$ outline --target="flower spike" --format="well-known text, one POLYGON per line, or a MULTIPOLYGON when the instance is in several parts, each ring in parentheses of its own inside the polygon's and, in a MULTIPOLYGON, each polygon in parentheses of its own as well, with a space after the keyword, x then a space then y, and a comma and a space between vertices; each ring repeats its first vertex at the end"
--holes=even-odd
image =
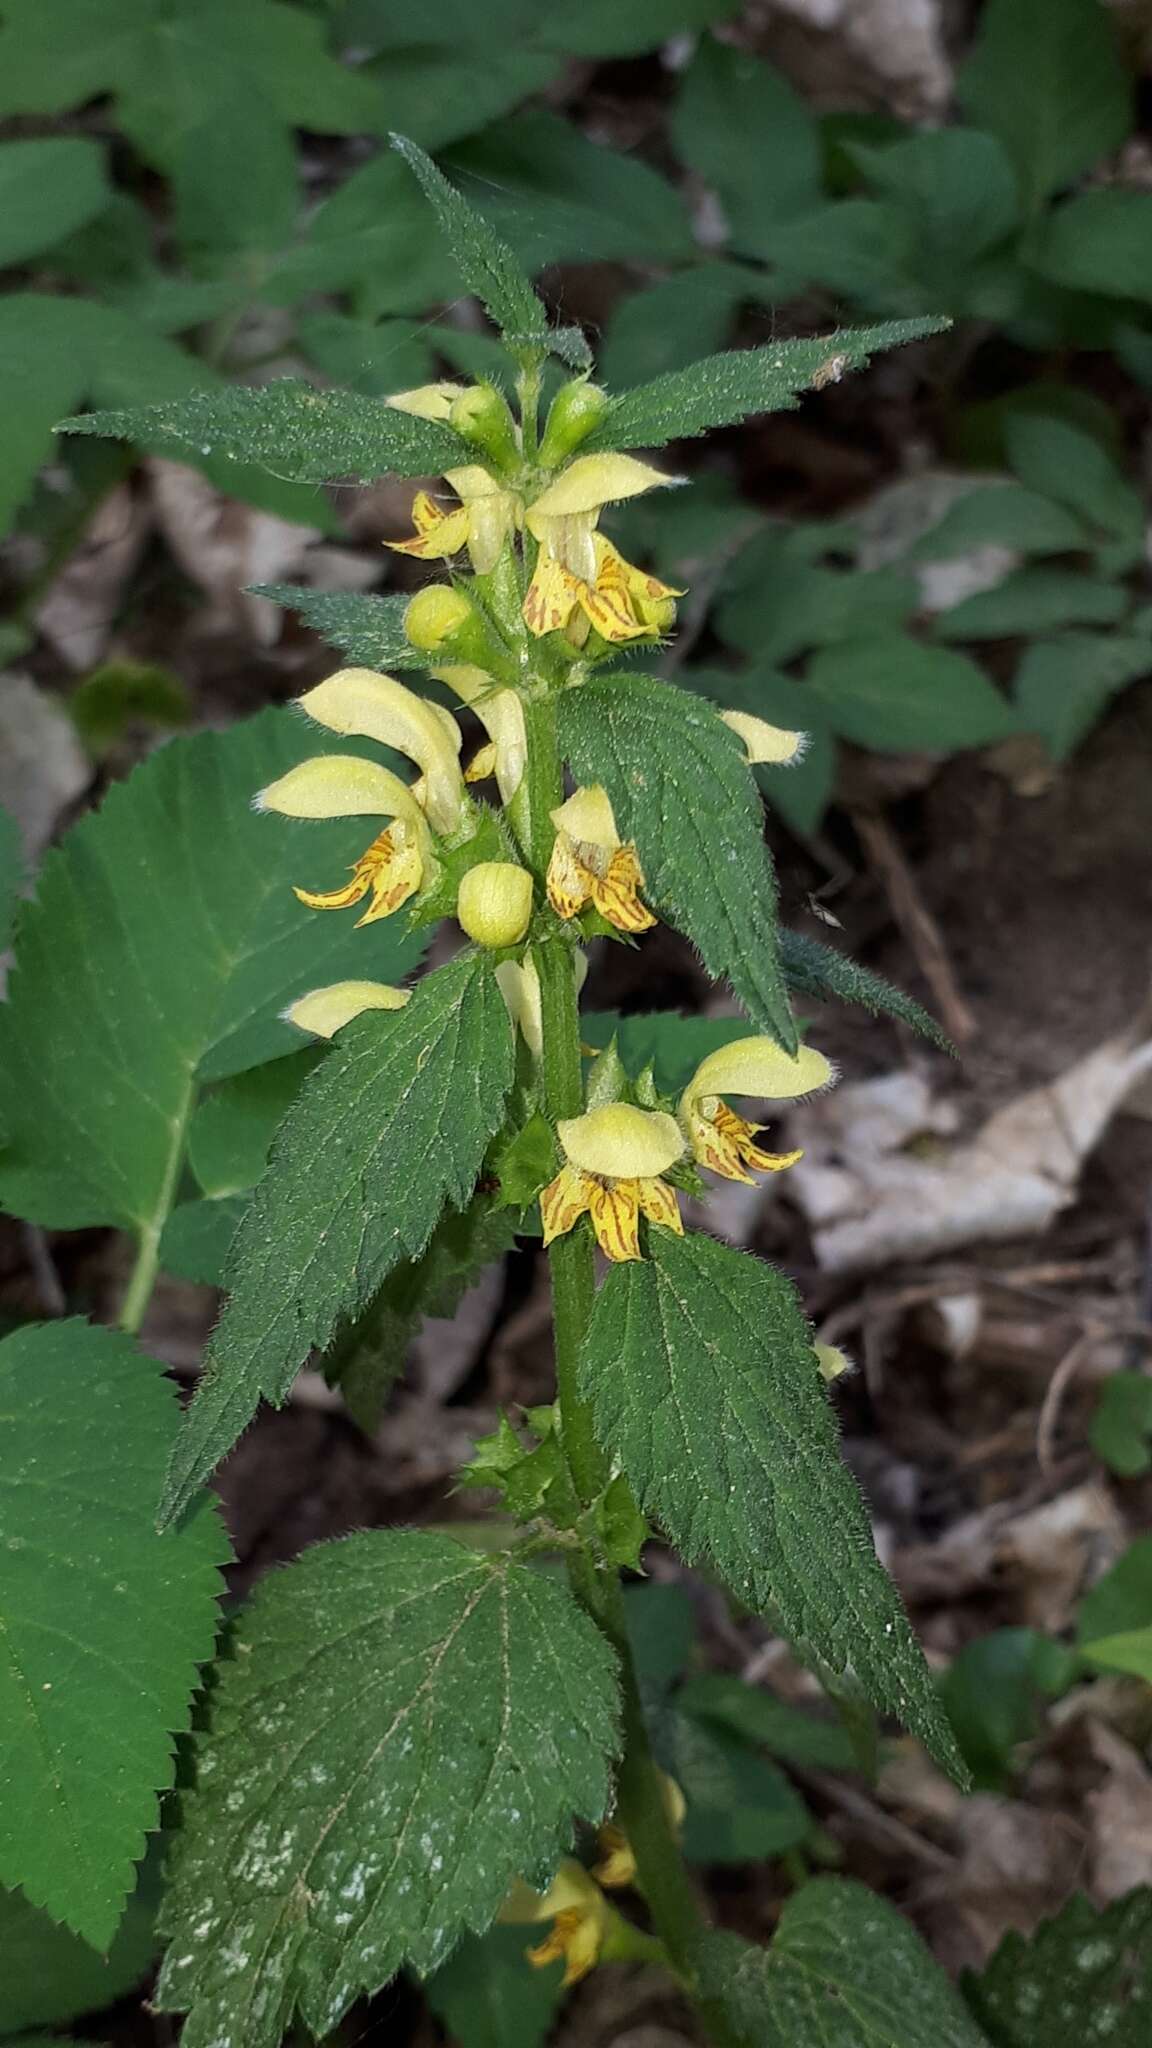
POLYGON ((558 1124, 558 1136, 566 1163, 540 1197, 545 1245, 571 1230, 582 1215, 588 1212, 598 1244, 611 1261, 639 1260, 638 1216, 682 1235, 683 1227, 674 1190, 661 1176, 684 1152, 684 1136, 674 1118, 662 1112, 646 1111, 626 1103, 605 1105, 558 1124))
POLYGON ((557 831, 547 877, 547 892, 554 911, 567 922, 579 914, 588 903, 621 932, 636 935, 654 926, 658 919, 640 902, 639 891, 645 883, 633 843, 621 843, 610 801, 600 784, 582 788, 550 814, 557 831))

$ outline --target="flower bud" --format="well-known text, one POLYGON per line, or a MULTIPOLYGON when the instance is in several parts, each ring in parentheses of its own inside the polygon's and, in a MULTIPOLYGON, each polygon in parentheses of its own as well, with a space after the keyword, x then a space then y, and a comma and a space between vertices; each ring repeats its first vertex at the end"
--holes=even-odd
POLYGON ((412 645, 424 652, 441 654, 449 663, 471 665, 485 670, 493 678, 506 679, 512 663, 508 652, 489 621, 462 590, 443 584, 430 584, 415 594, 405 612, 405 632, 412 645))
POLYGON ((608 399, 602 388, 581 377, 567 382, 558 392, 549 411, 537 459, 543 468, 555 468, 571 454, 599 423, 607 409, 608 399))
POLYGON ((531 916, 533 888, 531 874, 513 863, 486 862, 469 869, 460 880, 456 916, 467 935, 479 944, 491 948, 501 948, 517 944, 525 936, 531 916))
POLYGON ((506 472, 518 466, 521 456, 515 424, 507 402, 491 384, 479 384, 464 388, 452 403, 449 420, 456 432, 485 454, 499 470, 506 472))

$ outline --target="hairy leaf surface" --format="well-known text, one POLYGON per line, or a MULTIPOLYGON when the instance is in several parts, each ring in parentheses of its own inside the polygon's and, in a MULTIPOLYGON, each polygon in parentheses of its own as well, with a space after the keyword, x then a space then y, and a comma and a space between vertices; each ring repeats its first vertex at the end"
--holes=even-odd
POLYGON ((442 1535, 388 1531, 317 1547, 263 1584, 238 1625, 234 1658, 224 1667, 199 1752, 198 1788, 189 1797, 164 1919, 172 1941, 157 1994, 163 2008, 190 2011, 182 2039, 192 2048, 276 2048, 295 2008, 318 2037, 328 2035, 359 1991, 376 1991, 406 1962, 424 1974, 438 1967, 461 1935, 490 1924, 513 1877, 543 1873, 567 1844, 574 1813, 594 1822, 605 1812, 616 1739, 616 1680, 608 1645, 560 1586, 505 1557, 474 1554, 442 1535))
POLYGON ((717 2000, 750 2048, 872 2048, 987 2048, 951 1984, 911 1924, 875 1893, 852 1881, 824 1877, 808 1883, 788 1901, 769 1948, 759 1948, 730 1933, 710 1933, 699 1946, 698 1963, 702 1991, 717 2000))
POLYGON ((961 1987, 995 2048, 1032 2048, 1041 2041, 1048 2048, 1144 2048, 1152 2028, 1152 1888, 1140 1887, 1099 1910, 1083 1895, 1074 1896, 1055 1917, 1041 1924, 1029 1938, 1016 1931, 1007 1933, 980 1975, 966 1974, 961 1987))
POLYGON ((839 1000, 860 1007, 874 1015, 885 1015, 904 1023, 945 1052, 955 1055, 955 1047, 930 1014, 901 990, 834 949, 800 933, 782 929, 780 936, 781 959, 788 986, 798 993, 814 997, 839 1000))
POLYGON ((651 906, 694 942, 711 974, 728 982, 756 1025, 793 1051, 798 1041, 778 958, 775 886, 769 853, 763 841, 761 802, 740 741, 709 705, 667 684, 643 677, 612 675, 563 693, 559 704, 561 745, 579 781, 606 787, 622 837, 636 842, 651 906))
POLYGON ((119 1334, 75 1320, 23 1328, 0 1342, 0 1405, 5 1435, 3 1540, 0 1547, 0 1879, 99 1948, 111 1942, 147 1831, 156 1824, 157 1794, 172 1782, 172 1735, 185 1727, 198 1665, 211 1655, 221 1583, 215 1568, 229 1553, 214 1512, 205 1502, 179 1530, 159 1537, 154 1528, 154 1498, 177 1425, 175 1402, 160 1365, 119 1334))
POLYGON ((186 1126, 200 1084, 300 1048, 302 1036, 279 1016, 285 1004, 313 988, 353 975, 398 982, 419 957, 422 942, 404 934, 400 919, 357 933, 350 918, 318 915, 295 900, 291 885, 333 882, 372 836, 363 817, 324 823, 253 814, 251 795, 297 760, 339 744, 280 711, 228 730, 173 740, 109 793, 99 811, 84 817, 45 862, 35 902, 22 910, 17 964, 0 1027, 0 1201, 14 1212, 59 1229, 113 1223, 141 1232, 159 1229, 170 1205, 186 1126))
POLYGON ((835 1419, 812 1349, 811 1335, 789 1282, 763 1262, 699 1233, 682 1239, 654 1227, 646 1260, 613 1267, 599 1294, 583 1355, 582 1378, 602 1442, 620 1461, 646 1514, 659 1523, 689 1562, 713 1561, 739 1600, 776 1618, 785 1635, 837 1674, 853 1672, 878 1707, 899 1717, 951 1772, 962 1770, 926 1665, 893 1584, 875 1557, 866 1508, 838 1450, 835 1419))
POLYGON ((945 330, 947 320, 926 318, 882 323, 869 328, 850 329, 820 337, 722 353, 618 396, 584 446, 585 450, 655 446, 732 424, 749 415, 796 408, 797 393, 866 365, 873 354, 945 330))
POLYGON ((468 950, 418 984, 406 1009, 390 1013, 371 1012, 351 1022, 294 1103, 273 1146, 271 1161, 231 1249, 227 1278, 231 1294, 208 1351, 206 1369, 173 1456, 162 1510, 167 1517, 178 1513, 247 1426, 261 1396, 280 1404, 312 1348, 328 1344, 341 1320, 359 1314, 397 1265, 422 1253, 446 1203, 462 1206, 472 1191, 488 1142, 499 1125, 514 1063, 511 1029, 489 955, 468 950))
POLYGON ((297 613, 326 643, 347 657, 351 663, 385 671, 426 666, 423 656, 409 643, 404 630, 404 617, 410 599, 406 596, 385 596, 319 591, 306 587, 281 584, 251 585, 251 592, 297 613))
POLYGON ((300 380, 282 379, 261 387, 227 387, 196 392, 164 404, 78 415, 62 423, 62 432, 122 438, 179 458, 183 447, 259 465, 283 479, 318 482, 349 478, 369 482, 388 472, 408 476, 434 473, 472 459, 472 449, 445 424, 416 417, 356 392, 318 390, 300 380))
POLYGON ((403 136, 393 136, 392 142, 418 180, 433 209, 466 284, 479 299, 511 344, 541 342, 547 330, 547 313, 512 250, 491 225, 442 174, 423 149, 403 136))

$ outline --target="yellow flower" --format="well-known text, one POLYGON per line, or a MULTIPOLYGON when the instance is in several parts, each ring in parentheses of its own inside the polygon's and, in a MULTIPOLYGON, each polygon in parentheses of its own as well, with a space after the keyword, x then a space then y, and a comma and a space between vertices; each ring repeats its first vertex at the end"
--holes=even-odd
POLYGON ((289 1005, 281 1015, 300 1029, 329 1039, 358 1015, 370 1010, 394 1011, 406 1005, 410 998, 410 991, 377 982, 349 980, 314 990, 289 1005))
POLYGON ((293 893, 311 909, 344 909, 370 896, 369 907, 356 923, 365 925, 391 914, 421 886, 431 846, 427 822, 413 790, 383 766, 358 757, 329 755, 303 762, 256 795, 255 808, 298 818, 318 819, 373 814, 394 822, 379 834, 352 868, 352 881, 331 892, 313 892, 296 887, 293 893))
POLYGON ((613 1912, 598 1885, 576 1859, 564 1858, 546 1894, 535 1893, 522 1879, 512 1885, 498 1916, 500 1923, 531 1925, 551 1919, 554 1927, 544 1941, 527 1952, 530 1964, 541 1968, 561 1959, 565 1963, 564 1986, 571 1986, 585 1976, 598 1962, 613 1912))
POLYGON ((446 380, 442 380, 393 394, 384 401, 389 407, 422 418, 435 421, 447 421, 451 414, 453 403, 468 387, 446 380))
POLYGON ((459 467, 445 472, 445 479, 460 501, 456 506, 441 507, 427 491, 417 493, 411 510, 416 531, 411 539, 386 543, 393 550, 424 559, 445 559, 467 547, 473 569, 480 574, 490 573, 499 559, 506 539, 519 524, 522 516, 520 499, 478 464, 459 467))
POLYGON ((459 824, 463 801, 463 783, 458 759, 462 736, 451 714, 441 706, 420 697, 391 676, 364 668, 347 668, 318 685, 297 700, 297 708, 331 732, 369 738, 402 752, 422 769, 422 785, 416 791, 434 831, 450 834, 459 824))
POLYGON ((527 741, 523 703, 515 691, 498 686, 483 668, 466 664, 451 664, 432 670, 434 676, 448 685, 476 714, 489 735, 490 746, 481 749, 466 768, 465 781, 479 781, 494 772, 502 802, 508 804, 520 786, 527 760, 527 741))
MULTIPOLYGON (((510 960, 502 962, 496 967, 496 978, 514 1027, 518 1028, 534 1057, 540 1061, 543 1050, 542 1004, 538 972, 529 955, 520 963, 510 960)), ((575 973, 577 993, 581 989, 586 978, 588 965, 585 955, 577 949, 575 953, 575 973)))
POLYGON ((745 745, 746 757, 749 764, 794 765, 802 758, 808 743, 808 734, 777 727, 751 714, 725 709, 720 714, 722 721, 739 736, 745 745))
POLYGON ((670 622, 670 600, 682 594, 629 564, 596 529, 603 506, 679 481, 626 454, 578 456, 526 510, 523 521, 539 544, 539 553, 522 612, 531 632, 538 636, 569 627, 576 611, 583 612, 583 634, 592 626, 608 641, 624 641, 660 630, 670 622))
POLYGON ((830 1382, 854 1370, 853 1359, 841 1349, 825 1343, 817 1342, 814 1349, 821 1375, 826 1381, 830 1382))
MULTIPOLYGON (((635 1880, 637 1869, 635 1855, 625 1831, 614 1821, 600 1826, 596 1839, 601 1859, 593 1866, 592 1875, 604 1889, 620 1889, 630 1886, 635 1880)), ((679 1835, 687 1809, 683 1793, 676 1781, 662 1771, 658 1771, 662 1804, 673 1833, 679 1835)))
POLYGON ((612 1261, 639 1260, 638 1218, 642 1212, 649 1221, 683 1234, 675 1190, 659 1176, 684 1153, 684 1137, 673 1116, 616 1102, 558 1124, 558 1135, 566 1163, 540 1197, 545 1245, 571 1230, 584 1212, 589 1214, 598 1244, 612 1261))
POLYGON ((735 1114, 721 1098, 725 1093, 779 1100, 794 1100, 832 1083, 834 1070, 824 1056, 806 1045, 793 1057, 768 1037, 748 1037, 719 1048, 701 1063, 680 1100, 679 1114, 695 1158, 703 1166, 731 1180, 751 1183, 754 1176, 744 1169, 750 1166, 762 1171, 779 1171, 796 1163, 802 1153, 773 1154, 761 1149, 754 1140, 760 1127, 735 1114))
POLYGON ((563 920, 572 920, 590 901, 603 918, 623 932, 635 934, 651 928, 658 921, 640 901, 638 892, 645 882, 633 845, 621 842, 609 798, 600 784, 581 788, 549 815, 558 830, 547 873, 547 893, 552 907, 563 920))

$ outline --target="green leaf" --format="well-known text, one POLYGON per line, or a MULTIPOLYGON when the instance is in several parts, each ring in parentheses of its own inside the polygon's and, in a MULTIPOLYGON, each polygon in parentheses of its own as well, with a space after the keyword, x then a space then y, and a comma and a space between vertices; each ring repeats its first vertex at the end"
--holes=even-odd
POLYGON ((1081 1644, 1127 1633, 1147 1626, 1152 1615, 1152 1536, 1137 1538, 1113 1566, 1101 1577, 1080 1602, 1077 1617, 1077 1641, 1081 1644))
POLYGON ((1006 1934, 981 1974, 965 1973, 961 1988, 994 2048, 1033 2048, 1038 2041, 1050 2048, 1145 2048, 1152 2002, 1152 1890, 1143 1886, 1099 1909, 1079 1894, 1028 1937, 1014 1930, 1006 1934))
POLYGON ((765 253, 787 277, 826 287, 830 292, 850 298, 869 311, 919 312, 929 301, 930 289, 918 274, 917 238, 911 219, 890 202, 854 197, 829 203, 797 218, 769 224, 764 235, 765 253))
POLYGON ((252 1188, 263 1174, 276 1131, 307 1077, 324 1057, 327 1047, 310 1045, 300 1051, 227 1078, 217 1084, 198 1105, 188 1126, 188 1162, 204 1195, 214 1198, 240 1194, 252 1188))
POLYGON ((977 39, 958 76, 960 102, 972 120, 999 138, 1017 166, 1027 206, 1033 211, 1054 191, 1073 182, 1123 143, 1131 125, 1132 87, 1107 10, 1096 0, 989 0, 981 16, 977 39))
POLYGON ((431 380, 433 373, 433 353, 427 328, 414 321, 399 319, 379 321, 349 318, 333 311, 306 312, 297 325, 297 340, 309 361, 333 382, 371 396, 386 396, 431 380))
POLYGON ((233 1246, 227 1277, 232 1292, 208 1351, 206 1368, 173 1457, 162 1508, 167 1520, 178 1514, 245 1429, 261 1397, 280 1405, 311 1348, 328 1344, 341 1320, 360 1314, 402 1260, 420 1257, 447 1201, 461 1208, 471 1193, 489 1141, 499 1124, 514 1065, 512 1035, 490 956, 467 950, 418 984, 407 1007, 394 1013, 372 1012, 353 1021, 310 1079, 280 1129, 269 1167, 233 1246))
POLYGON ((262 596, 297 613, 326 643, 348 658, 350 663, 386 671, 425 666, 423 657, 406 638, 403 622, 410 598, 406 596, 374 596, 316 591, 306 587, 281 584, 249 585, 250 594, 262 596))
POLYGON ((1065 505, 1129 548, 1124 565, 1136 560, 1142 547, 1143 513, 1139 496, 1095 434, 1051 414, 1021 409, 1010 413, 1004 427, 1010 464, 1025 485, 1065 505))
POLYGON ((707 1934, 696 1952, 700 1984, 705 1995, 716 1999, 751 2048, 869 2048, 988 2048, 950 1983, 911 1924, 881 1897, 852 1881, 822 1877, 803 1886, 786 1904, 770 1947, 762 1950, 730 1933, 707 1934))
POLYGON ((463 1932, 487 1927, 513 1878, 549 1869, 568 1841, 573 1813, 595 1823, 606 1809, 616 1738, 616 1677, 608 1645, 559 1584, 503 1556, 472 1554, 445 1536, 389 1530, 320 1546, 264 1582, 238 1624, 234 1656, 222 1670, 174 1863, 164 1921, 172 1942, 156 1994, 162 2009, 191 2011, 183 2037, 190 2048, 277 2048, 295 2009, 317 2036, 331 2032, 360 1990, 376 1991, 406 1962, 424 1975, 439 1967, 463 1932))
POLYGON ((1114 1472, 1124 1477, 1135 1477, 1152 1467, 1152 1379, 1140 1371, 1120 1370, 1111 1373, 1104 1382, 1098 1397, 1089 1430, 1089 1441, 1094 1452, 1114 1472))
POLYGON ((692 1601, 683 1585, 649 1580, 624 1586, 624 1613, 629 1642, 642 1690, 647 1695, 665 1694, 680 1676, 690 1658, 696 1634, 696 1616, 692 1601))
POLYGON ((949 1771, 962 1769, 928 1671, 895 1589, 874 1556, 865 1506, 838 1452, 835 1420, 794 1292, 785 1278, 758 1260, 699 1233, 682 1239, 654 1227, 646 1259, 613 1268, 599 1293, 582 1359, 582 1381, 601 1440, 625 1471, 645 1512, 657 1522, 689 1563, 712 1562, 738 1599, 773 1618, 801 1653, 814 1653, 837 1675, 852 1671, 877 1706, 901 1719, 949 1771))
POLYGON ((521 260, 534 272, 554 261, 634 260, 646 264, 692 261, 697 253, 683 199, 677 189, 641 160, 591 141, 572 123, 541 109, 521 113, 451 151, 451 167, 465 178, 473 200, 507 237, 521 260))
POLYGON ((1145 1627, 1086 1642, 1081 1645, 1081 1655, 1092 1664, 1104 1669, 1137 1676, 1152 1685, 1152 1622, 1145 1627))
POLYGON ((445 424, 413 417, 355 392, 319 391, 298 380, 282 379, 261 387, 225 387, 193 393, 166 404, 80 415, 62 422, 61 431, 128 439, 160 452, 177 453, 185 447, 265 467, 279 477, 298 481, 373 480, 385 473, 422 476, 468 460, 473 451, 445 424))
POLYGON ((485 218, 451 184, 422 149, 402 135, 393 135, 392 143, 417 178, 434 211, 467 288, 477 296, 511 345, 523 347, 541 346, 548 327, 547 314, 513 252, 485 218))
POLYGON ((861 1008, 875 1016, 887 1016, 904 1023, 946 1053, 955 1055, 955 1048, 935 1020, 916 1002, 883 978, 822 943, 798 932, 780 931, 780 949, 786 980, 795 993, 820 998, 838 1000, 861 1008))
POLYGON ((542 1968, 528 1964, 526 1930, 515 1926, 492 1926, 484 1936, 467 1935, 450 1957, 423 1986, 427 2003, 458 2048, 544 2048, 563 1995, 561 1967, 558 1963, 542 1968))
POLYGON ((674 1717, 670 1754, 671 1774, 685 1795, 687 1806, 682 1835, 684 1853, 690 1862, 727 1865, 776 1857, 802 1844, 812 1832, 812 1817, 786 1775, 727 1733, 699 1723, 683 1713, 674 1717))
POLYGON ((733 248, 752 255, 765 254, 763 226, 813 208, 822 196, 822 154, 818 126, 808 106, 780 72, 744 51, 705 36, 684 76, 671 119, 671 137, 682 160, 714 189, 723 204, 733 248))
POLYGON ((100 1950, 111 1944, 148 1830, 156 1825, 157 1794, 172 1783, 172 1737, 185 1726, 198 1666, 211 1655, 221 1583, 215 1568, 229 1553, 215 1513, 206 1502, 178 1531, 158 1537, 153 1520, 155 1495, 176 1428, 176 1405, 162 1367, 117 1333, 72 1320, 20 1329, 0 1343, 0 1409, 5 1419, 5 1541, 0 1557, 0 1725, 4 1730, 5 1799, 0 1820, 0 1878, 100 1950))
POLYGON ((836 732, 857 744, 881 752, 921 751, 944 754, 992 743, 1020 729, 1011 708, 976 663, 964 655, 893 632, 854 644, 835 645, 820 650, 809 663, 805 682, 821 697, 828 722, 836 732))
POLYGON ((623 840, 636 842, 651 906, 694 943, 713 977, 726 979, 754 1023, 794 1051, 797 1033, 782 982, 777 950, 775 888, 754 782, 746 764, 742 743, 708 706, 671 686, 645 677, 611 674, 564 693, 559 702, 561 746, 579 781, 606 787, 623 840))
POLYGON ((419 944, 391 924, 356 933, 345 919, 309 911, 293 897, 291 882, 321 881, 364 849, 364 819, 317 824, 252 813, 252 794, 318 747, 300 719, 274 711, 228 731, 173 740, 108 793, 100 812, 85 816, 44 864, 35 902, 25 907, 9 1002, 0 1012, 0 1123, 8 1143, 0 1153, 0 1200, 14 1212, 59 1229, 111 1222, 144 1234, 158 1233, 173 1197, 186 1125, 200 1085, 300 1047, 300 1035, 279 1013, 297 995, 354 974, 398 982, 419 957, 419 944))
POLYGON ((15 921, 18 895, 24 877, 24 857, 20 833, 15 820, 7 811, 0 808, 0 951, 6 949, 10 942, 15 921))
POLYGON ((741 301, 749 296, 749 273, 732 264, 698 265, 620 298, 607 327, 598 360, 599 373, 608 388, 626 387, 671 371, 679 371, 724 342, 741 301))
POLYGON ((0 1991, 0 2037, 32 2025, 58 2025, 89 2012, 103 2009, 133 1989, 145 1974, 155 1951, 151 1902, 138 1894, 130 1901, 107 1954, 100 1953, 33 1906, 18 1891, 0 1891, 0 1951, 4 1959, 4 1975, 0 1991))
POLYGON ((112 660, 89 672, 68 698, 68 710, 86 747, 97 759, 107 754, 136 729, 168 731, 191 723, 194 703, 186 685, 171 670, 132 660, 112 660))
POLYGON ((249 1203, 249 1195, 211 1197, 179 1203, 167 1217, 160 1235, 159 1261, 166 1272, 199 1285, 222 1287, 230 1248, 249 1203))
MULTIPOLYGON (((807 743, 799 759, 782 766, 759 764, 754 771, 756 780, 771 809, 780 814, 795 832, 808 837, 818 828, 836 785, 837 745, 820 700, 803 681, 765 661, 734 670, 693 666, 681 671, 681 681, 716 704, 749 712, 789 730, 803 731, 807 743)), ((873 578, 841 579, 862 582, 873 578)))
POLYGON ((1086 550, 1092 546, 1092 532, 1076 514, 1046 495, 1009 480, 974 486, 955 501, 939 522, 916 542, 910 553, 910 560, 934 562, 958 557, 992 544, 1036 555, 1086 550))
POLYGON ((1120 188, 1107 188, 1078 195, 1050 212, 1029 260, 1043 275, 1072 290, 1146 301, 1152 300, 1152 278, 1147 252, 1152 241, 1152 194, 1120 188))
POLYGON ((750 415, 796 408, 796 394, 812 386, 814 380, 862 367, 878 352, 944 331, 948 321, 929 318, 890 322, 864 329, 847 329, 821 337, 723 353, 667 375, 614 399, 599 426, 583 445, 585 451, 659 445, 737 422, 750 415))
POLYGON ((427 149, 437 151, 499 119, 527 97, 546 89, 564 67, 559 51, 530 47, 526 38, 504 39, 495 28, 479 56, 475 47, 445 47, 434 45, 386 49, 378 61, 363 67, 378 87, 382 123, 427 149))
POLYGON ((916 135, 883 148, 859 143, 849 146, 848 152, 874 189, 906 219, 914 238, 912 260, 917 277, 937 305, 957 305, 971 267, 1012 234, 1021 219, 1018 182, 1009 153, 993 135, 956 126, 916 135))
POLYGON ((625 6, 618 0, 581 0, 578 8, 545 9, 539 32, 544 40, 554 40, 560 48, 573 54, 598 57, 639 55, 670 39, 728 18, 734 12, 734 0, 628 0, 625 6), (555 19, 547 18, 554 11, 555 19))
POLYGON ((770 527, 741 552, 725 580, 724 593, 717 611, 717 626, 724 639, 752 655, 758 663, 783 663, 814 647, 859 640, 897 629, 920 605, 917 579, 904 569, 890 566, 867 572, 835 568, 798 558, 795 536, 770 527))
POLYGON ((712 1051, 752 1034, 755 1027, 739 1017, 706 1017, 670 1012, 647 1013, 585 1012, 580 1017, 581 1034, 586 1043, 600 1050, 614 1040, 621 1060, 630 1078, 636 1080, 648 1068, 653 1067, 657 1089, 663 1094, 679 1094, 686 1087, 697 1066, 712 1051))
POLYGON ((858 1766, 852 1742, 840 1723, 817 1717, 731 1674, 708 1673, 689 1679, 676 1697, 680 1709, 697 1720, 724 1729, 745 1743, 766 1749, 771 1755, 786 1762, 840 1772, 852 1771, 858 1766))
POLYGON ((274 251, 291 236, 299 199, 294 139, 269 102, 242 82, 216 100, 205 116, 182 137, 173 162, 174 230, 184 250, 194 257, 202 253, 274 251))
POLYGON ((1032 644, 1026 651, 1014 678, 1014 697, 1022 725, 1041 734, 1054 760, 1065 760, 1092 727, 1112 697, 1132 681, 1152 673, 1152 641, 1135 634, 1095 634, 1070 632, 1032 644))
POLYGON ((964 1646, 940 1680, 940 1691, 961 1752, 978 1790, 1005 1792, 1011 1787, 1020 1762, 1019 1747, 1039 1734, 1043 1699, 1066 1689, 1076 1669, 1075 1654, 1032 1628, 997 1628, 964 1646))
POLYGON ((50 248, 106 207, 112 195, 105 180, 103 152, 94 142, 68 137, 9 141, 0 145, 0 269, 18 265, 50 248))
POLYGON ((1065 625, 1116 623, 1129 608, 1129 594, 1124 588, 1101 577, 1056 567, 1035 566, 1013 570, 997 586, 972 594, 938 615, 934 621, 935 637, 946 640, 997 638, 1041 632, 1065 625))
POLYGON ((83 372, 69 328, 69 301, 28 293, 14 293, 0 303, 0 433, 5 453, 0 479, 0 530, 6 530, 29 494, 37 472, 51 450, 54 422, 83 396, 83 372))
POLYGON ((322 1361, 325 1376, 340 1389, 351 1415, 368 1435, 378 1429, 391 1387, 404 1369, 411 1343, 425 1317, 449 1317, 484 1269, 512 1248, 517 1234, 517 1222, 485 1196, 477 1195, 462 1212, 447 1210, 440 1219, 424 1252, 416 1260, 405 1260, 394 1270, 364 1314, 339 1336, 322 1361))

